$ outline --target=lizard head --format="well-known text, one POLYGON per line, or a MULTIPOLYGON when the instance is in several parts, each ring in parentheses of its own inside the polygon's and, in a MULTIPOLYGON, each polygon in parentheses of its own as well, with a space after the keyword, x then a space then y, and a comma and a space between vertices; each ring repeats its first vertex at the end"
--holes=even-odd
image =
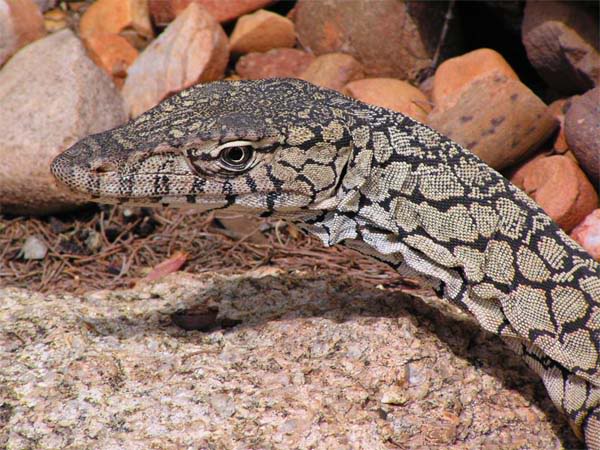
POLYGON ((194 206, 203 210, 231 208, 238 211, 262 214, 300 214, 304 211, 322 209, 334 198, 351 151, 351 142, 344 105, 352 100, 331 91, 325 90, 299 80, 284 79, 253 81, 218 82, 197 86, 174 95, 122 127, 86 137, 55 158, 51 166, 53 175, 69 188, 99 202, 144 205, 194 206))

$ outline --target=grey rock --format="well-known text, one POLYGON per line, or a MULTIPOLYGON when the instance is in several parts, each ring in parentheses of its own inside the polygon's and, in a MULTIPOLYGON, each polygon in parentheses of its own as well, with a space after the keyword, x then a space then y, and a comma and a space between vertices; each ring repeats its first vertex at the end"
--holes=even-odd
POLYGON ((17 53, 0 71, 0 211, 21 214, 45 214, 69 209, 82 200, 57 185, 49 170, 50 162, 54 157, 81 138, 122 124, 126 119, 123 101, 108 76, 90 60, 78 38, 69 30, 64 30, 32 43, 17 53))
POLYGON ((30 0, 0 0, 0 67, 19 49, 25 46, 31 42, 44 36, 46 32, 42 15, 34 2, 30 0))
POLYGON ((48 249, 47 245, 37 236, 29 236, 26 240, 21 250, 22 256, 26 260, 33 259, 38 260, 42 259, 46 256, 48 249))
POLYGON ((42 12, 45 12, 50 9, 54 8, 58 4, 58 0, 33 0, 33 1, 39 8, 42 12))
POLYGON ((306 448, 317 449, 350 448, 387 449, 392 444, 409 448, 484 448, 489 442, 532 448, 557 448, 578 446, 562 416, 553 409, 540 381, 496 338, 484 332, 452 306, 419 292, 419 297, 357 284, 344 275, 317 276, 268 269, 239 276, 172 274, 156 282, 143 284, 132 290, 94 292, 82 296, 41 294, 19 289, 0 289, 0 448, 66 448, 76 442, 78 448, 110 449, 169 448, 306 448), (243 321, 234 328, 187 332, 173 325, 170 318, 175 311, 217 308, 219 316, 243 321))
POLYGON ((522 38, 529 60, 549 86, 564 94, 578 94, 597 86, 600 81, 600 29, 597 11, 587 8, 584 2, 546 1, 528 0, 525 7, 522 30, 522 38))
POLYGON ((144 50, 129 68, 122 92, 130 113, 133 118, 151 108, 170 95, 198 83, 213 81, 222 78, 229 59, 228 38, 220 25, 208 10, 193 2, 144 50))

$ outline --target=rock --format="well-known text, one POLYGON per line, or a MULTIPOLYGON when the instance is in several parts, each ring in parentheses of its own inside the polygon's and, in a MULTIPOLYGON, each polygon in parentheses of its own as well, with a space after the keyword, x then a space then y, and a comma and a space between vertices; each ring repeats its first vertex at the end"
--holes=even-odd
POLYGON ((551 103, 548 107, 549 112, 554 116, 559 125, 559 129, 553 144, 553 151, 558 154, 563 154, 567 153, 569 149, 566 140, 564 128, 564 121, 565 113, 570 106, 570 99, 560 99, 551 103))
POLYGON ((239 59, 235 68, 238 75, 244 79, 257 79, 281 77, 289 77, 298 78, 310 64, 314 60, 314 56, 306 52, 296 49, 276 49, 263 53, 251 53, 244 56, 239 59))
POLYGON ((462 55, 457 57, 451 58, 443 62, 436 71, 434 78, 432 92, 432 99, 434 104, 442 109, 446 109, 452 106, 460 95, 461 91, 467 87, 476 79, 495 74, 503 75, 510 79, 519 80, 517 75, 499 52, 485 48, 481 48, 462 55))
POLYGON ((492 75, 476 79, 463 89, 451 107, 444 109, 436 106, 428 117, 427 123, 440 132, 469 149, 489 165, 498 170, 505 168, 515 163, 545 141, 556 128, 557 123, 545 104, 522 83, 506 76, 495 73, 492 75))
POLYGON ((381 403, 385 404, 398 405, 403 405, 407 403, 410 399, 406 394, 406 390, 398 386, 392 386, 392 387, 383 392, 381 399, 381 403))
POLYGON ((229 59, 228 42, 226 34, 216 20, 203 8, 197 4, 190 4, 187 9, 174 20, 140 55, 130 67, 122 92, 129 109, 130 115, 134 117, 151 108, 170 95, 198 83, 208 82, 222 78, 229 59))
POLYGON ((425 122, 427 115, 431 109, 429 100, 420 90, 406 82, 394 79, 384 78, 375 78, 373 79, 365 79, 351 82, 346 85, 342 92, 360 101, 389 109, 405 114, 418 121, 425 122))
POLYGON ((230 52, 243 54, 253 52, 265 52, 271 49, 293 47, 296 40, 294 25, 292 21, 287 18, 272 12, 264 10, 259 10, 251 14, 240 17, 237 22, 230 37, 230 52))
POLYGON ((87 9, 81 18, 80 25, 80 34, 83 39, 97 33, 121 34, 123 37, 127 38, 134 47, 140 49, 144 47, 154 36, 149 14, 147 1, 133 0, 97 0, 87 9))
POLYGON ((36 4, 31 0, 0 0, 0 67, 19 49, 34 41, 43 37, 46 33, 42 16, 36 4))
POLYGON ((221 23, 229 21, 248 13, 264 7, 275 1, 273 0, 236 0, 234 1, 228 0, 149 0, 149 8, 155 24, 159 26, 166 26, 172 21, 191 3, 196 3, 206 8, 215 19, 221 23))
POLYGON ((3 445, 7 448, 67 448, 77 441, 77 448, 314 449, 382 449, 400 447, 414 449, 443 448, 495 448, 486 443, 506 442, 506 449, 517 435, 531 449, 557 448, 557 442, 571 449, 578 445, 563 417, 545 400, 534 399, 530 393, 544 390, 540 380, 500 340, 480 330, 472 321, 432 296, 414 296, 357 283, 345 274, 318 276, 271 269, 237 276, 174 274, 131 290, 91 292, 80 296, 61 294, 46 295, 18 289, 0 289, 0 335, 3 369, 3 445), (219 310, 211 332, 185 331, 173 325, 171 317, 184 310, 219 310), (386 396, 405 371, 426 377, 426 381, 406 384, 406 401, 395 393, 386 396), (227 330, 217 325, 228 316, 244 322, 227 330), (452 424, 461 431, 458 438, 447 427, 452 424), (426 396, 419 395, 424 384, 429 386, 426 396))
POLYGON ((600 81, 600 56, 599 49, 600 35, 597 13, 576 2, 552 1, 534 1, 528 0, 525 7, 522 30, 522 39, 530 62, 550 87, 565 94, 581 93, 598 85, 600 81))
POLYGON ((51 9, 56 7, 58 0, 33 0, 33 2, 37 5, 41 12, 45 12, 51 9))
POLYGON ((96 33, 85 39, 84 43, 93 61, 111 76, 116 86, 120 88, 123 86, 127 73, 127 69, 135 60, 140 53, 124 38, 118 34, 96 33))
POLYGON ((569 232, 598 206, 598 196, 590 182, 576 163, 571 159, 562 155, 535 158, 518 169, 511 178, 512 182, 526 193, 541 206, 544 210, 565 232, 569 232))
POLYGON ((50 161, 62 151, 85 136, 118 126, 125 122, 126 118, 122 100, 108 76, 89 59, 81 43, 70 30, 63 30, 31 44, 14 56, 0 72, 0 213, 29 214, 45 214, 71 209, 81 199, 57 186, 49 170, 50 161))
MULTIPOLYGON (((389 77, 411 81, 415 81, 422 72, 430 67, 446 11, 446 7, 443 3, 428 2, 412 3, 394 0, 381 0, 369 2, 353 0, 334 0, 317 2, 310 0, 299 0, 292 14, 299 42, 304 49, 317 55, 336 52, 349 53, 362 63, 369 77, 389 77)), ((451 29, 447 39, 452 42, 454 34, 451 29)))
POLYGON ((55 8, 48 11, 43 15, 45 29, 50 33, 56 32, 68 27, 69 25, 69 16, 67 12, 59 8, 55 8))
POLYGON ((595 209, 578 225, 573 230, 571 233, 571 237, 581 245, 595 260, 600 261, 600 209, 595 209))
POLYGON ((44 259, 47 253, 48 248, 45 242, 38 236, 33 235, 28 237, 25 242, 21 250, 21 254, 24 260, 39 260, 44 259))
POLYGON ((340 91, 348 82, 359 79, 364 78, 364 68, 356 59, 349 55, 341 53, 332 53, 324 55, 317 56, 299 77, 314 84, 327 88, 340 91))
POLYGON ((589 91, 580 97, 572 99, 570 107, 565 116, 565 136, 569 148, 574 154, 582 167, 595 186, 600 187, 600 87, 589 91))
POLYGON ((435 77, 433 75, 428 77, 421 82, 418 87, 421 92, 427 96, 427 98, 431 99, 433 95, 433 89, 434 81, 435 77))

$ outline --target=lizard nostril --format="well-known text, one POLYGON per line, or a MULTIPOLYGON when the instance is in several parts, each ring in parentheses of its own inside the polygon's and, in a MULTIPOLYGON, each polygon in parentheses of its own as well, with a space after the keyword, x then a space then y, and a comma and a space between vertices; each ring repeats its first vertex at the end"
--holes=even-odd
POLYGON ((114 164, 106 161, 101 161, 99 162, 93 163, 90 165, 90 169, 93 173, 98 174, 113 172, 114 172, 116 168, 114 164))

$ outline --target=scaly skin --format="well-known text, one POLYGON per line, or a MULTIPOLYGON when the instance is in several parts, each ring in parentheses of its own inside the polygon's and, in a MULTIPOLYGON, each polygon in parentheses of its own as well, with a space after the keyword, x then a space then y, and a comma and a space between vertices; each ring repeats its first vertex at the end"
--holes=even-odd
POLYGON ((484 329, 501 336, 541 377, 555 405, 567 414, 572 427, 591 449, 600 450, 600 266, 554 224, 550 218, 522 192, 464 148, 404 115, 356 101, 299 80, 274 79, 257 81, 218 82, 190 89, 170 98, 123 127, 87 137, 54 159, 52 173, 71 189, 89 195, 94 201, 143 205, 193 206, 201 210, 226 209, 264 216, 273 215, 293 221, 319 236, 326 245, 342 243, 389 264, 405 275, 418 276, 433 287, 438 294, 472 314, 484 329))

